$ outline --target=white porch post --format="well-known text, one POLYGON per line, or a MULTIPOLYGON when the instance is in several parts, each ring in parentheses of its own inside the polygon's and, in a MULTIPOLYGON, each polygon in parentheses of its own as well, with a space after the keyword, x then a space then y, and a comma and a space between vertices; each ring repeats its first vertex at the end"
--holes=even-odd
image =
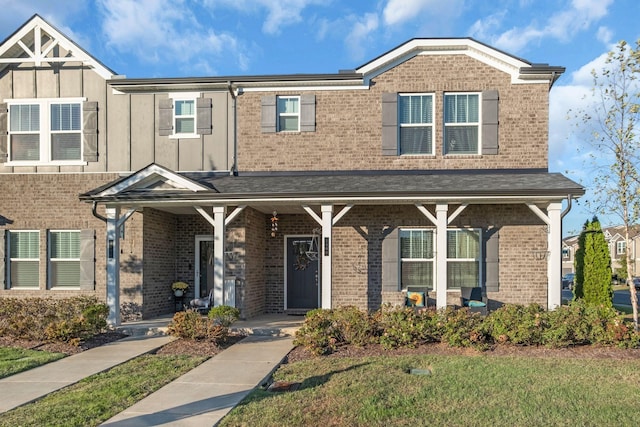
POLYGON ((224 302, 224 270, 225 266, 224 259, 225 237, 226 232, 225 225, 226 207, 222 206, 213 206, 214 236, 214 291, 214 306, 222 305, 224 302))
POLYGON ((439 309, 446 308, 447 304, 447 233, 448 217, 447 219, 448 208, 448 204, 437 204, 436 207, 436 289, 436 307, 439 309))
POLYGON ((114 208, 106 207, 107 227, 106 252, 107 260, 106 264, 107 272, 106 295, 106 301, 109 308, 109 314, 107 319, 107 323, 112 326, 116 326, 120 324, 120 315, 119 298, 120 292, 119 275, 120 253, 119 244, 120 246, 119 237, 120 237, 118 220, 120 216, 120 208, 116 207, 114 208))
POLYGON ((562 301, 561 272, 561 246, 562 242, 561 231, 561 216, 562 204, 558 202, 548 204, 547 213, 549 219, 548 228, 549 226, 548 241, 548 258, 547 262, 548 270, 548 309, 552 310, 560 306, 562 301))
POLYGON ((332 266, 331 262, 332 256, 332 227, 333 223, 332 219, 333 213, 333 205, 321 205, 322 219, 322 259, 321 270, 322 286, 321 307, 324 309, 328 309, 332 308, 332 266))

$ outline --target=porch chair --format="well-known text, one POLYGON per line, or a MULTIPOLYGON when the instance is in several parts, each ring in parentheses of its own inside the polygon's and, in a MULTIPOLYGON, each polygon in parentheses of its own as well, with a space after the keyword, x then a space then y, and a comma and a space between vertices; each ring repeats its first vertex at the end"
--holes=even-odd
POLYGON ((487 302, 486 297, 483 297, 482 293, 482 289, 479 287, 460 287, 460 305, 463 307, 467 307, 472 312, 477 312, 486 315, 487 313, 487 302))
POLYGON ((213 305, 213 289, 211 289, 207 297, 192 299, 189 303, 189 307, 197 310, 202 313, 206 314, 210 310, 213 305))
POLYGON ((407 294, 405 302, 406 306, 418 308, 425 308, 429 306, 429 299, 428 295, 429 289, 428 287, 416 287, 409 286, 407 289, 407 294))

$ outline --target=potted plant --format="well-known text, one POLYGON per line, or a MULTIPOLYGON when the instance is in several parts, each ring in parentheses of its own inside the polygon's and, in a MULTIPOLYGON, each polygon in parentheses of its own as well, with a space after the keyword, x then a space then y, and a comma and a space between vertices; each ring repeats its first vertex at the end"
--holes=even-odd
POLYGON ((186 282, 177 281, 172 284, 171 287, 176 297, 180 297, 183 296, 184 292, 189 288, 189 286, 186 282))

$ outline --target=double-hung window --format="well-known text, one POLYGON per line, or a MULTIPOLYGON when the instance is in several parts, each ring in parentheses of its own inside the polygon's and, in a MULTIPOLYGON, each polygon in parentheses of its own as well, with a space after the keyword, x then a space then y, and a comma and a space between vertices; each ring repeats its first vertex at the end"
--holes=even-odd
POLYGON ((196 111, 195 98, 187 99, 178 99, 174 99, 174 124, 175 134, 179 136, 192 135, 196 136, 196 111))
POLYGON ((433 289, 434 277, 434 234, 433 230, 421 229, 401 229, 399 233, 401 265, 401 288, 406 289, 411 286, 418 286, 433 289))
POLYGON ((616 253, 619 255, 621 255, 625 253, 626 251, 626 241, 624 240, 620 241, 619 240, 616 244, 616 253))
POLYGON ((448 93, 444 95, 444 146, 445 154, 479 154, 480 146, 480 95, 477 93, 448 93))
POLYGON ((9 288, 39 288, 39 250, 40 248, 38 231, 11 231, 8 233, 9 243, 9 276, 9 288))
POLYGON ((277 123, 279 132, 296 132, 300 131, 300 96, 277 96, 277 123))
POLYGON ((49 231, 49 287, 53 288, 80 287, 80 231, 49 231))
POLYGON ((476 229, 456 229, 447 231, 447 289, 457 289, 461 287, 473 287, 480 286, 480 263, 481 257, 480 234, 480 230, 476 229))
POLYGON ((398 99, 399 117, 399 150, 401 155, 412 154, 433 154, 433 95, 429 94, 400 94, 398 99))
POLYGON ((82 161, 82 101, 77 99, 67 100, 36 99, 38 100, 9 101, 9 160, 13 162, 27 164, 39 163, 72 164, 82 161))

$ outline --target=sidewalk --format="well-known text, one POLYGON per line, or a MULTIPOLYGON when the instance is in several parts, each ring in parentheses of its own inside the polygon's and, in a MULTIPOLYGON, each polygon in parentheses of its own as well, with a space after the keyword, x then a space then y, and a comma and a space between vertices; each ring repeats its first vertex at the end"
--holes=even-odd
POLYGON ((0 390, 2 390, 2 399, 0 399, 0 414, 4 412, 37 399, 62 388, 75 383, 86 377, 106 370, 138 356, 152 351, 170 342, 174 338, 167 336, 158 336, 156 337, 130 337, 70 356, 62 359, 0 380, 0 390))
POLYGON ((102 426, 115 427, 160 426, 214 426, 251 391, 266 380, 293 348, 293 336, 281 337, 252 335, 225 350, 104 423, 102 426))

